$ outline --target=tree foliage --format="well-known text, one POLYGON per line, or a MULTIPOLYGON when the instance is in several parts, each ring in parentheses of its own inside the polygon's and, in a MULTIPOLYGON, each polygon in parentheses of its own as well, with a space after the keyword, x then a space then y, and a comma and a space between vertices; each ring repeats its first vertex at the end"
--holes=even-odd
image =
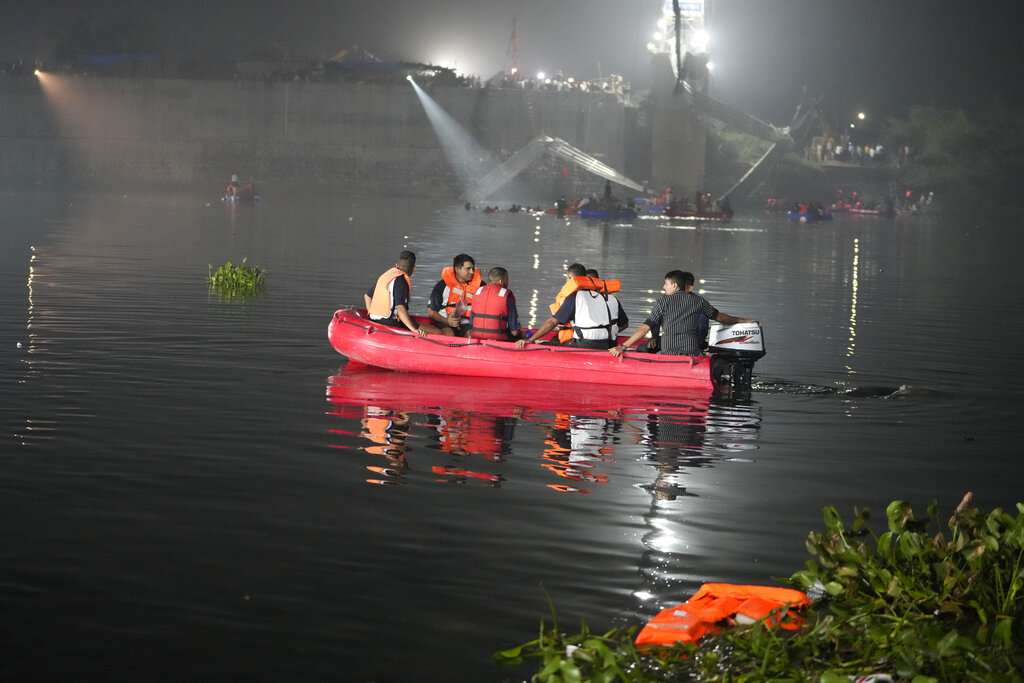
POLYGON ((886 128, 890 147, 909 146, 911 160, 900 169, 900 180, 905 185, 933 191, 946 203, 975 206, 982 200, 988 206, 1024 206, 1024 199, 1014 186, 1024 170, 1024 109, 1014 109, 1000 103, 992 103, 980 112, 969 114, 962 110, 921 106, 912 108, 904 118, 888 120, 886 128))

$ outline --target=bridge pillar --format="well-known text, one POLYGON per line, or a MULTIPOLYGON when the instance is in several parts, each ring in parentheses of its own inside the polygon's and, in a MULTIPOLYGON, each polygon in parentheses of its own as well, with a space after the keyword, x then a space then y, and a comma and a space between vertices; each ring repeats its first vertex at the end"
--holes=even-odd
POLYGON ((690 105, 682 96, 674 95, 675 75, 671 65, 670 54, 653 55, 654 83, 650 97, 651 156, 650 186, 652 191, 658 192, 670 185, 677 197, 692 197, 697 190, 704 191, 707 143, 707 133, 705 125, 700 121, 690 105))

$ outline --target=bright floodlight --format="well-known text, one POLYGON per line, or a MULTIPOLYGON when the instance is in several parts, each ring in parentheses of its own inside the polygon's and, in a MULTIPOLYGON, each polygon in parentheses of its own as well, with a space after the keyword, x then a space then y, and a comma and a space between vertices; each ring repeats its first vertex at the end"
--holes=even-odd
POLYGON ((859 112, 858 115, 858 119, 863 120, 865 119, 865 113, 861 112, 859 112))
POLYGON ((851 129, 855 128, 855 124, 853 123, 851 123, 850 126, 851 129))
POLYGON ((41 72, 40 71, 39 69, 35 69, 34 72, 35 75, 38 76, 39 76, 41 72))
POLYGON ((691 43, 696 53, 701 53, 706 52, 710 39, 708 32, 704 30, 699 30, 694 33, 691 43))
POLYGON ((411 82, 413 80, 411 74, 407 74, 406 79, 407 80, 411 82))
POLYGON ((537 76, 537 80, 540 81, 544 81, 546 77, 545 73, 543 72, 538 72, 537 76))

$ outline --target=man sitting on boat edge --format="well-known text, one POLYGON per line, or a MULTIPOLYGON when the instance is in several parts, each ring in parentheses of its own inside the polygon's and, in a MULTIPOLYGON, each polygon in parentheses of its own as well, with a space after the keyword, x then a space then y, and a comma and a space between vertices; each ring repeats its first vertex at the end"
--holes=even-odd
POLYGON ((751 319, 736 317, 719 311, 704 298, 692 292, 695 279, 692 273, 675 270, 665 274, 663 290, 664 295, 656 301, 648 318, 624 343, 609 349, 610 354, 617 357, 652 330, 660 330, 661 353, 672 355, 699 355, 703 354, 702 343, 698 330, 701 312, 710 319, 728 325, 755 321, 751 319))
POLYGON ((441 334, 465 337, 470 328, 470 316, 472 300, 475 293, 481 286, 481 274, 472 257, 466 254, 459 254, 454 257, 452 266, 444 268, 442 272, 442 279, 436 283, 431 293, 428 308, 428 314, 431 319, 441 330, 441 334))
POLYGON ((364 293, 364 300, 370 320, 380 324, 398 328, 406 328, 422 337, 428 334, 440 334, 440 330, 428 324, 418 325, 408 312, 409 301, 411 296, 411 275, 415 271, 416 255, 410 251, 401 251, 395 265, 379 277, 375 285, 364 293))
MULTIPOLYGON (((572 332, 572 338, 563 345, 580 348, 607 349, 614 345, 618 332, 628 327, 629 321, 618 300, 610 291, 618 291, 619 286, 617 281, 601 281, 597 270, 585 270, 585 276, 572 278, 577 288, 571 296, 567 295, 553 316, 546 320, 534 334, 531 340, 538 340, 559 325, 568 326, 572 332), (607 286, 614 282, 614 287, 607 286)), ((524 348, 527 340, 517 342, 518 348, 524 348)))
POLYGON ((478 339, 509 341, 519 338, 522 334, 514 294, 508 287, 509 278, 507 270, 502 267, 494 267, 488 273, 488 284, 481 287, 475 292, 471 314, 471 328, 467 336, 478 339))

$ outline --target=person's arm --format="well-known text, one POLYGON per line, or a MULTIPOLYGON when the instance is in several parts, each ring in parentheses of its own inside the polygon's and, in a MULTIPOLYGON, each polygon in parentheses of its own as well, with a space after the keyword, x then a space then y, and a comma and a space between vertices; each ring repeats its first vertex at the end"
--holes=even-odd
POLYGON ((535 342, 545 335, 554 330, 558 323, 557 319, 552 316, 545 321, 537 330, 530 339, 520 339, 515 343, 520 349, 524 348, 527 343, 531 342, 535 342))
POLYGON ((756 322, 755 320, 751 319, 736 317, 719 311, 715 317, 715 320, 725 325, 730 325, 742 323, 749 323, 756 322))
POLYGON ((458 318, 441 312, 447 310, 443 297, 445 283, 442 279, 435 286, 432 291, 428 305, 428 315, 431 320, 436 323, 439 328, 443 329, 446 327, 458 328, 459 324, 458 318))
POLYGON ((427 335, 427 331, 421 328, 411 317, 405 305, 397 305, 395 308, 396 317, 411 331, 418 334, 419 336, 424 337, 427 335))
POLYGON ((650 327, 644 322, 628 339, 627 341, 622 344, 609 349, 609 353, 617 358, 622 355, 623 351, 627 350, 633 346, 637 341, 645 336, 650 331, 650 327))
POLYGON ((507 319, 509 334, 510 338, 517 338, 522 339, 522 335, 515 297, 513 293, 509 291, 508 298, 508 321, 507 319))
POLYGON ((530 340, 521 340, 517 341, 517 345, 522 349, 528 341, 536 341, 553 330, 560 324, 564 325, 569 323, 575 316, 575 295, 571 295, 566 297, 562 304, 552 317, 546 320, 534 334, 530 340))

